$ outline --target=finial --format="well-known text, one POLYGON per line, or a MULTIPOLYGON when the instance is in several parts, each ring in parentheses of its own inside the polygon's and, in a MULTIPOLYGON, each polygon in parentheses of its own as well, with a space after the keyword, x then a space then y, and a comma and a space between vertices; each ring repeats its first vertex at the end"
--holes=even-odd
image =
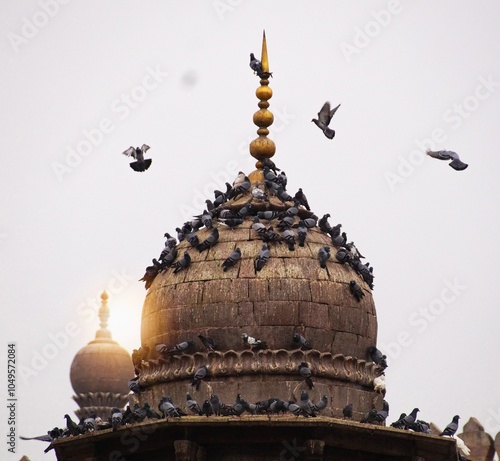
POLYGON ((110 314, 109 308, 107 302, 109 296, 105 290, 101 295, 101 300, 102 300, 100 309, 99 310, 100 326, 102 330, 107 330, 109 316, 110 314))
POLYGON ((261 64, 262 70, 260 83, 261 85, 256 91, 256 95, 260 100, 258 104, 260 110, 254 113, 253 120, 254 124, 259 127, 257 131, 259 137, 255 139, 250 143, 249 148, 250 154, 257 160, 256 165, 257 170, 251 173, 249 177, 252 183, 263 182, 264 180, 262 169, 263 169, 262 159, 274 157, 276 148, 274 142, 266 136, 269 134, 268 127, 274 122, 274 115, 267 109, 269 106, 268 100, 272 97, 272 91, 269 85, 269 77, 273 75, 269 70, 269 65, 266 40, 265 32, 264 30, 263 35, 261 59, 261 64))

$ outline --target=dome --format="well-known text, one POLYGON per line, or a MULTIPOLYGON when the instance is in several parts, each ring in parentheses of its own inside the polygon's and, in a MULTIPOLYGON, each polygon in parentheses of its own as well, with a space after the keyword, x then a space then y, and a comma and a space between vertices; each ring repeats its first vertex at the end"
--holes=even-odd
POLYGON ((111 337, 111 333, 107 328, 107 320, 109 316, 109 309, 107 305, 108 296, 106 292, 101 295, 102 303, 99 313, 102 327, 96 332, 95 339, 79 350, 72 362, 70 370, 70 381, 76 394, 73 398, 82 408, 76 412, 78 416, 96 411, 85 411, 85 408, 96 410, 103 413, 107 419, 110 409, 115 406, 122 408, 127 400, 128 388, 128 380, 135 374, 130 354, 111 337))
MULTIPOLYGON (((337 250, 346 249, 347 242, 337 243, 317 226, 318 217, 304 206, 294 204, 293 197, 284 194, 286 183, 277 192, 264 175, 264 167, 275 164, 270 160, 275 152, 274 143, 267 138, 272 120, 267 109, 272 92, 266 90, 269 83, 268 63, 262 61, 261 86, 256 93, 260 100, 254 119, 259 137, 250 143, 250 153, 257 161, 257 170, 246 175, 240 171, 239 179, 245 177, 247 186, 213 212, 213 225, 219 236, 216 244, 200 252, 185 240, 177 244, 178 260, 187 252, 192 260, 188 268, 175 272, 170 268, 159 271, 150 284, 143 307, 141 341, 151 352, 148 362, 143 362, 139 382, 145 389, 138 398, 143 401, 154 402, 167 395, 180 402, 184 401, 186 392, 195 392, 190 384, 195 370, 202 364, 208 365, 208 378, 200 388, 201 400, 210 396, 214 388, 222 399, 230 402, 238 392, 251 402, 275 396, 296 399, 306 384, 298 372, 298 365, 305 361, 311 370, 314 384, 314 394, 331 396, 332 411, 338 414, 348 402, 352 402, 359 415, 372 408, 374 397, 373 380, 382 370, 369 359, 368 348, 377 344, 377 318, 371 290, 371 270, 356 258, 360 266, 342 263, 336 256, 337 250), (252 226, 255 218, 263 211, 281 214, 294 207, 298 210, 292 214, 290 225, 296 237, 299 220, 312 220, 304 245, 295 244, 293 249, 285 242, 269 242, 270 258, 261 270, 254 269, 255 259, 265 242, 252 226), (181 355, 161 357, 155 349, 157 344, 165 344, 169 347, 191 339, 195 346, 181 355), (268 347, 264 350, 250 350, 241 339, 244 333, 265 341, 268 347), (241 259, 225 272, 221 265, 236 247, 241 250, 241 259), (311 350, 303 350, 291 341, 295 332, 303 336, 311 343, 311 350), (217 351, 206 351, 198 335, 208 336, 218 343, 217 351), (318 261, 318 253, 321 247, 329 247, 331 256, 323 268, 318 261), (243 220, 235 227, 226 226, 221 210, 243 220), (358 300, 351 291, 350 284, 354 282, 361 287, 362 297, 358 300)), ((267 227, 272 226, 281 235, 280 218, 275 216, 266 219, 261 213, 260 221, 267 227)), ((200 243, 215 230, 203 225, 196 233, 200 243)))

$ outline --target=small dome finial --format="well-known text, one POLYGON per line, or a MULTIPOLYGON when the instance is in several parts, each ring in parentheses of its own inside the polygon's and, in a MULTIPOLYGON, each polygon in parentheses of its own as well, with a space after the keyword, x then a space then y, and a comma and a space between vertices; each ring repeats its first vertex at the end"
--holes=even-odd
POLYGON ((107 337, 111 338, 111 334, 107 328, 108 324, 108 320, 110 315, 110 311, 108 305, 108 300, 109 296, 105 290, 101 295, 101 306, 99 309, 98 313, 100 321, 100 330, 98 330, 96 334, 96 338, 101 337, 107 337))
POLYGON ((256 91, 256 95, 260 100, 258 104, 260 110, 254 113, 253 120, 254 124, 259 127, 256 133, 260 136, 250 143, 249 148, 250 154, 257 160, 256 165, 257 170, 248 176, 252 183, 261 182, 264 180, 262 171, 263 167, 262 160, 274 156, 276 149, 274 142, 266 136, 269 134, 268 127, 274 122, 274 116, 268 109, 269 105, 268 101, 272 96, 272 91, 269 85, 269 77, 273 76, 269 69, 269 65, 266 40, 265 32, 264 30, 263 35, 261 59, 261 65, 262 71, 259 76, 261 78, 260 82, 261 86, 256 91))

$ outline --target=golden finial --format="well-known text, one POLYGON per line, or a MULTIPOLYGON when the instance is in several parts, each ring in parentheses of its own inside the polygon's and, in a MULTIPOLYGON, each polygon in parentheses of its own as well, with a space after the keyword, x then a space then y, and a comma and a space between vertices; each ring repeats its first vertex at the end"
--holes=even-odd
POLYGON ((106 291, 102 291, 104 292, 101 295, 101 300, 102 300, 100 309, 99 310, 100 325, 101 329, 106 330, 108 325, 108 321, 110 313, 107 301, 109 297, 106 291))
POLYGON ((249 148, 250 154, 257 160, 256 165, 257 170, 251 173, 249 177, 252 183, 263 182, 264 180, 262 169, 263 169, 262 159, 274 157, 276 148, 274 142, 266 136, 269 134, 268 127, 274 122, 274 115, 267 109, 269 106, 268 100, 272 97, 272 91, 269 85, 269 78, 272 74, 269 70, 269 66, 265 32, 264 30, 263 35, 261 59, 261 72, 257 74, 261 78, 260 82, 261 86, 256 90, 256 95, 260 100, 258 104, 260 110, 254 113, 253 118, 254 124, 259 127, 257 131, 259 137, 255 139, 250 143, 249 148))

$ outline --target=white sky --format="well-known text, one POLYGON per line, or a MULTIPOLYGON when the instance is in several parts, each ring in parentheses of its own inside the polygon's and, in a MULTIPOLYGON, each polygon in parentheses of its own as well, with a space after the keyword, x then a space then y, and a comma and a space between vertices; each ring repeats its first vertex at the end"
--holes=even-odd
MULTIPOLYGON (((0 353, 4 384, 6 380, 7 342, 17 342, 18 364, 30 369, 37 354, 46 354, 66 329, 76 325, 76 334, 58 346, 43 368, 24 378, 18 376, 18 435, 38 435, 64 423, 63 415, 76 409, 69 380, 69 367, 76 352, 94 337, 98 324, 88 304, 105 289, 110 290, 111 328, 114 338, 130 351, 140 343, 140 318, 145 289, 137 280, 163 247, 163 232, 173 232, 223 182, 234 179, 237 170, 252 171, 254 162, 247 152, 248 142, 256 136, 251 116, 258 108, 254 92, 259 82, 247 65, 250 51, 260 55, 262 29, 266 30, 274 96, 270 101, 275 120, 270 136, 277 144, 276 163, 288 173, 290 193, 302 187, 317 215, 331 213, 331 224, 339 223, 376 270, 374 295, 379 321, 379 347, 390 356, 387 373, 390 420, 418 405, 421 419, 444 426, 458 413, 463 424, 474 415, 494 437, 500 429, 499 367, 495 356, 499 349, 498 266, 500 256, 498 199, 500 80, 499 2, 492 1, 272 1, 66 1, 2 2, 0 18, 1 86, 1 141, 4 151, 1 171, 0 266, 1 302, 5 314, 1 327, 4 352, 0 353), (342 104, 332 123, 338 135, 329 142, 311 121, 325 100, 342 104), (152 168, 141 175, 132 171, 121 151, 144 142, 151 146, 152 168), (443 162, 422 156, 428 139, 434 148, 455 150, 470 167, 458 173, 443 162), (66 158, 71 149, 88 154, 82 158, 66 158)), ((18 441, 18 453, 7 458, 56 459, 53 454, 43 455, 43 443, 18 441)), ((1 414, 2 433, 8 430, 7 415, 1 414)))

